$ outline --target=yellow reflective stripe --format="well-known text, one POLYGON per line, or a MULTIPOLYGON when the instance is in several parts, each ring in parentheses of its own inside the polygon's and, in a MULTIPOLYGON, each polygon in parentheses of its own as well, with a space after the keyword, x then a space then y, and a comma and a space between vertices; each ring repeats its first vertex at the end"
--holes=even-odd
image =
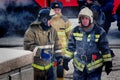
POLYGON ((95 39, 95 42, 98 42, 99 39, 95 39))
POLYGON ((73 54, 72 52, 65 50, 65 56, 71 58, 72 58, 73 54))
POLYGON ((108 59, 104 59, 104 62, 108 61, 112 61, 112 58, 106 58, 108 59))
POLYGON ((75 37, 76 40, 82 41, 82 37, 75 37))
POLYGON ((65 32, 60 32, 60 31, 56 33, 59 35, 65 36, 65 32))
POLYGON ((36 68, 40 70, 48 70, 52 65, 52 63, 49 64, 45 66, 41 66, 33 63, 32 66, 32 67, 36 68))
POLYGON ((100 67, 104 64, 102 63, 98 63, 100 64, 96 64, 96 65, 89 68, 88 69, 88 70, 92 70, 96 68, 100 67))
POLYGON ((82 41, 83 34, 81 33, 73 33, 74 36, 76 40, 82 41))
POLYGON ((97 34, 95 36, 95 42, 98 42, 100 36, 101 35, 97 34))
POLYGON ((89 33, 87 40, 87 42, 90 42, 91 35, 89 33))
POLYGON ((100 63, 103 62, 103 59, 99 59, 97 60, 92 62, 87 65, 87 67, 95 66, 95 65, 100 63))
POLYGON ((83 71, 85 66, 85 65, 77 61, 78 60, 74 58, 73 62, 74 62, 75 67, 81 71, 83 71))
POLYGON ((81 33, 73 33, 74 37, 75 36, 83 37, 83 34, 81 33))
POLYGON ((104 62, 109 61, 113 60, 112 59, 111 54, 106 54, 104 55, 103 56, 104 62))
POLYGON ((97 38, 97 40, 100 36, 100 34, 95 34, 95 38, 97 38))
POLYGON ((103 59, 99 59, 99 60, 94 61, 90 63, 87 65, 89 71, 90 70, 91 70, 99 67, 103 65, 103 59))
POLYGON ((72 30, 73 28, 73 26, 71 26, 66 29, 64 30, 67 32, 72 30))
POLYGON ((103 55, 103 58, 110 58, 111 56, 111 54, 107 54, 103 55))

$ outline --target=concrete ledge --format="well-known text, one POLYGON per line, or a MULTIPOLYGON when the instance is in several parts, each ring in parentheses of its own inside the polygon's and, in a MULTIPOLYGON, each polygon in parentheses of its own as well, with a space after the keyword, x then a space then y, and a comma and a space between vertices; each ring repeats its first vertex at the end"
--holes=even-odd
POLYGON ((23 50, 19 50, 6 48, 0 48, 0 74, 2 74, 10 71, 16 69, 27 65, 32 63, 33 61, 33 57, 32 52, 23 50))

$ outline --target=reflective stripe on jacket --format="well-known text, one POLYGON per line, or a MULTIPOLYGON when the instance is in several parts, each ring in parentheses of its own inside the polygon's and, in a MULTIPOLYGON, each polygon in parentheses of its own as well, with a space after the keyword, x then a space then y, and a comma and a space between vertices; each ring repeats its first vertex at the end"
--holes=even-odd
POLYGON ((51 63, 47 65, 43 66, 38 65, 33 63, 32 66, 32 67, 36 68, 40 70, 47 70, 54 64, 51 63))

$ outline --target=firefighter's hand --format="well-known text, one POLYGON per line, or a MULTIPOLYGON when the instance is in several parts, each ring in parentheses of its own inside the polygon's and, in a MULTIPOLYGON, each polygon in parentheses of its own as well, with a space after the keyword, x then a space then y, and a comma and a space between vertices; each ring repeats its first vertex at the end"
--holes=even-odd
POLYGON ((69 59, 65 57, 63 59, 63 65, 64 69, 68 71, 69 69, 68 64, 70 60, 71 59, 69 59))
POLYGON ((110 49, 111 56, 114 57, 115 57, 115 52, 114 54, 113 50, 110 49))
POLYGON ((105 67, 105 71, 108 76, 109 74, 112 70, 112 63, 113 62, 109 61, 104 63, 105 67))

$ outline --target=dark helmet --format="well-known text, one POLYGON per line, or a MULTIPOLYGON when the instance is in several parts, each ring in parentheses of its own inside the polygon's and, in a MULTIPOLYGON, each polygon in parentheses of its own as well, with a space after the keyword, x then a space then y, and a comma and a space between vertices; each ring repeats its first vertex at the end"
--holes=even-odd
POLYGON ((92 10, 87 7, 86 7, 82 9, 81 10, 78 15, 78 22, 81 23, 81 17, 84 16, 88 16, 90 19, 90 23, 93 23, 93 14, 92 10))
POLYGON ((50 5, 52 9, 57 8, 58 8, 62 9, 63 7, 62 2, 52 2, 50 5))
POLYGON ((48 9, 41 9, 38 14, 38 18, 40 22, 42 18, 46 18, 48 20, 52 19, 51 18, 50 14, 50 10, 48 9))
POLYGON ((48 29, 49 28, 48 24, 48 20, 50 20, 52 16, 51 14, 50 16, 50 9, 46 8, 44 8, 40 10, 38 14, 38 21, 42 22, 41 23, 42 28, 45 30, 47 28, 48 29))

